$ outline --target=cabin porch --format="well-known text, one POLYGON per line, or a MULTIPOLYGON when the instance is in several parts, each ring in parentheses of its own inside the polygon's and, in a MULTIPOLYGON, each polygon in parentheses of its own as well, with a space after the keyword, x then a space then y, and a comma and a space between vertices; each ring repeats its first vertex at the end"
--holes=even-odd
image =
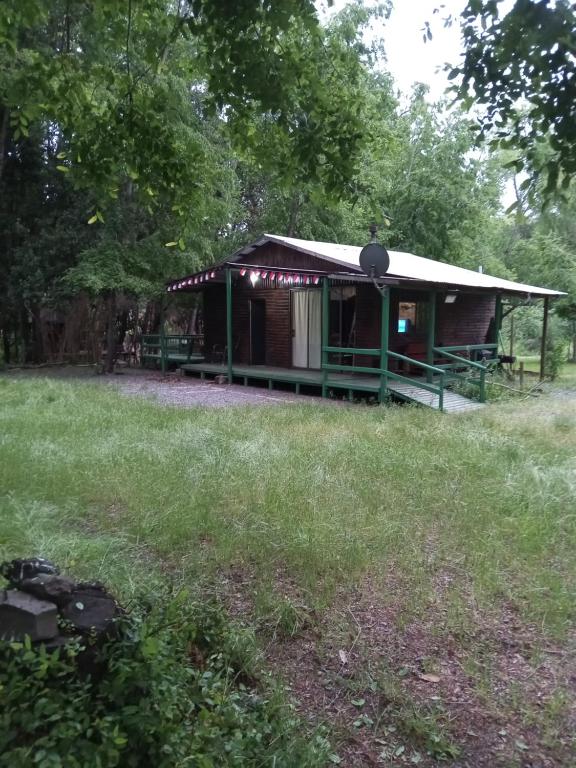
POLYGON ((169 336, 154 338, 163 368, 168 363, 180 365, 185 373, 209 377, 224 375, 229 383, 267 382, 268 387, 292 385, 297 393, 317 389, 324 398, 343 391, 352 400, 356 393, 372 394, 380 403, 392 397, 444 410, 462 410, 466 404, 472 408, 485 401, 485 377, 489 366, 475 358, 487 355, 496 360, 497 344, 488 342, 489 325, 498 323, 501 296, 461 294, 457 304, 447 300, 448 292, 421 286, 406 289, 395 284, 381 286, 379 291, 367 278, 310 273, 284 268, 282 281, 265 269, 256 270, 228 265, 220 272, 211 273, 209 282, 201 281, 191 289, 202 292, 204 325, 202 347, 194 338, 169 336), (454 382, 462 382, 475 388, 476 401, 453 392, 454 382), (480 342, 455 345, 457 338, 480 342), (477 309, 478 321, 469 320, 477 309))
MULTIPOLYGON (((345 392, 350 402, 359 394, 371 394, 380 402, 382 398, 384 376, 386 381, 385 397, 415 403, 451 413, 474 410, 483 406, 483 402, 469 399, 451 390, 450 383, 460 378, 471 381, 463 372, 451 376, 446 369, 438 369, 434 377, 427 381, 425 377, 400 375, 375 369, 370 373, 353 371, 345 373, 334 371, 327 373, 320 370, 285 368, 257 365, 233 364, 231 374, 227 364, 222 363, 197 362, 182 365, 181 369, 188 375, 197 375, 203 379, 223 376, 231 383, 238 383, 247 386, 256 382, 266 382, 269 389, 287 385, 294 388, 295 394, 306 392, 328 396, 334 391, 345 392)), ((483 391, 482 374, 476 383, 482 384, 479 394, 483 391)))

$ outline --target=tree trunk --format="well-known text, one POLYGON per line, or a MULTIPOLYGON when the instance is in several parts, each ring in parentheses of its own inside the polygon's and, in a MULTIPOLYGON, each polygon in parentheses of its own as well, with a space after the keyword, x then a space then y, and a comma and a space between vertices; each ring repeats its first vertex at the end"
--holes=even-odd
POLYGON ((9 119, 9 111, 7 107, 2 107, 0 110, 0 181, 2 178, 6 155, 6 146, 8 137, 9 119))
POLYGON ((2 330, 3 348, 4 359, 4 363, 8 365, 11 361, 11 350, 9 334, 8 328, 4 327, 2 330))
POLYGON ((40 307, 36 304, 31 307, 30 313, 32 321, 31 330, 32 330, 29 354, 30 361, 37 364, 44 362, 43 338, 41 321, 40 318, 40 307))
POLYGON ((116 341, 116 292, 112 289, 109 294, 108 301, 107 337, 107 345, 105 367, 105 373, 110 374, 114 372, 115 353, 116 341))
POLYGON ((292 198, 290 209, 288 226, 287 231, 287 237, 292 237, 296 234, 297 220, 299 211, 300 203, 300 192, 295 192, 292 198))

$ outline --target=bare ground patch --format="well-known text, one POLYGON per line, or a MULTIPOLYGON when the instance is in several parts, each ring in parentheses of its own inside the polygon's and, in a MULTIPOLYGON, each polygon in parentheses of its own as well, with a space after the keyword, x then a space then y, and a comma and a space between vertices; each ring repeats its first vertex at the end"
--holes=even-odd
POLYGON ((449 602, 443 593, 446 579, 441 577, 426 610, 412 611, 409 590, 391 575, 378 581, 367 579, 355 590, 336 594, 330 606, 319 615, 309 608, 305 597, 285 574, 279 571, 272 591, 264 598, 252 574, 241 569, 226 572, 219 581, 219 593, 234 617, 257 626, 267 665, 284 682, 300 713, 313 725, 326 724, 331 731, 335 749, 334 762, 344 766, 420 765, 429 766, 446 763, 465 768, 567 768, 574 765, 576 721, 576 648, 573 635, 560 642, 546 637, 537 626, 525 623, 510 605, 504 603, 487 612, 470 605, 467 620, 454 627, 449 602))

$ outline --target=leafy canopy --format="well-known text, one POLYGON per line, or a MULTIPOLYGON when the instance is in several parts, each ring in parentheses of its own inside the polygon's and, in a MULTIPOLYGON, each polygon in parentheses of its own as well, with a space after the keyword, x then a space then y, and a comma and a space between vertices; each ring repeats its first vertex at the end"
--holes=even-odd
POLYGON ((525 188, 533 186, 543 177, 546 197, 568 187, 576 171, 576 5, 565 0, 517 0, 507 13, 503 13, 503 0, 469 0, 460 17, 465 51, 462 63, 451 70, 450 79, 458 79, 457 96, 466 107, 480 105, 483 109, 478 126, 481 138, 490 138, 494 146, 517 149, 517 158, 510 164, 517 172, 525 169, 531 176, 524 183, 525 188))
MULTIPOLYGON (((60 170, 91 189, 94 196, 105 201, 117 197, 128 180, 150 209, 160 201, 169 201, 175 211, 186 214, 203 193, 202 176, 207 153, 186 119, 191 98, 202 97, 202 113, 215 113, 223 117, 237 146, 251 144, 247 123, 256 114, 269 116, 289 148, 292 161, 281 166, 287 174, 297 168, 303 177, 314 178, 336 195, 351 175, 363 138, 359 109, 350 90, 343 89, 337 76, 327 77, 328 71, 338 72, 339 61, 346 56, 346 49, 333 50, 320 26, 312 0, 283 0, 282 4, 248 0, 229 4, 208 0, 174 3, 164 0, 127 1, 103 0, 88 5, 82 0, 6 0, 0 7, 0 105, 9 112, 15 140, 27 136, 31 123, 47 120, 66 141, 68 147, 60 153, 60 170)), ((347 66, 361 67, 359 60, 348 55, 347 66)))

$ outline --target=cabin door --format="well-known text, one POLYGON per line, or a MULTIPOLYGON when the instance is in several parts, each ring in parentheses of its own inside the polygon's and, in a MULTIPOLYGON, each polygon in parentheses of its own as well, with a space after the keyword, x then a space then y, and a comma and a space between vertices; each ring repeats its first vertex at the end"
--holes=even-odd
POLYGON ((319 369, 321 364, 321 292, 317 290, 293 290, 292 295, 292 363, 294 367, 319 369))
POLYGON ((266 307, 264 300, 250 300, 250 365, 264 365, 266 362, 266 356, 265 333, 266 327, 265 323, 266 307))

